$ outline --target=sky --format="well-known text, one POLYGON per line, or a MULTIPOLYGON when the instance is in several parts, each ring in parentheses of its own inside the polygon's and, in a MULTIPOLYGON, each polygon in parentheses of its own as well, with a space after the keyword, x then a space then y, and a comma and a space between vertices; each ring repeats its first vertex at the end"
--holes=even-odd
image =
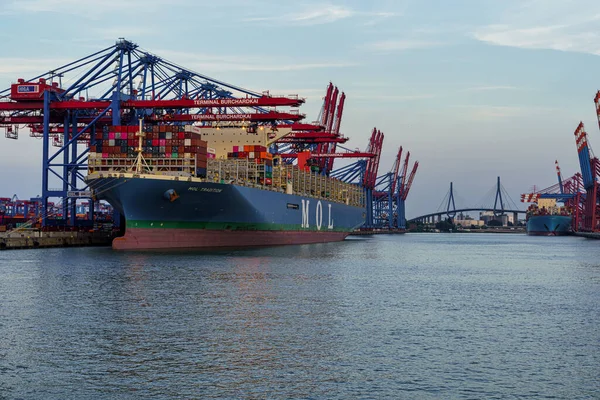
MULTIPOLYGON (((600 85, 600 3, 596 0, 484 0, 310 1, 172 0, 168 2, 155 0, 0 0, 0 39, 3 51, 0 55, 0 91, 20 78, 29 78, 113 45, 118 38, 128 39, 148 51, 197 72, 248 89, 279 94, 297 94, 307 99, 301 110, 310 122, 317 119, 327 84, 331 81, 347 94, 341 132, 351 138, 346 147, 365 149, 373 126, 386 134, 379 173, 390 171, 399 146, 411 152, 411 160, 419 160, 419 168, 407 202, 407 217, 436 211, 453 181, 456 195, 467 205, 478 204, 495 184, 498 175, 514 202, 518 202, 521 193, 555 184, 554 160, 558 159, 565 178, 580 170, 573 133, 580 120, 585 123, 592 148, 600 145, 600 137, 593 99, 600 85)), ((41 142, 22 131, 19 140, 0 138, 0 196, 27 198, 41 193, 41 142)))

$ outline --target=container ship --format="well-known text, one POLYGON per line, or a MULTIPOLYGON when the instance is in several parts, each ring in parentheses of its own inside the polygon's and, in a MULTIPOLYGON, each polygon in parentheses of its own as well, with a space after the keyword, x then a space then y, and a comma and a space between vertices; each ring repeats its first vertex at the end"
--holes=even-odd
POLYGON ((568 235, 572 233, 571 225, 572 223, 572 218, 571 214, 567 208, 557 206, 555 199, 543 199, 541 198, 537 200, 537 204, 533 204, 527 209, 526 226, 527 234, 539 236, 551 236, 568 235))
POLYGON ((113 240, 112 247, 117 250, 240 247, 318 243, 344 240, 349 233, 365 222, 365 197, 361 187, 321 175, 305 164, 310 155, 303 153, 298 156, 298 165, 287 165, 267 150, 269 140, 279 138, 273 133, 249 132, 236 128, 226 129, 186 126, 145 126, 113 126, 96 133, 90 148, 86 180, 96 200, 107 200, 125 218, 125 235, 113 240))

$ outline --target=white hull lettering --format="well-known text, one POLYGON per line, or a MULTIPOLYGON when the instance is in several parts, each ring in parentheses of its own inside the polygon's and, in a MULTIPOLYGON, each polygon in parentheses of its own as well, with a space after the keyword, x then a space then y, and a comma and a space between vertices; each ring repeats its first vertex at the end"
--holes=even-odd
POLYGON ((310 202, 311 201, 302 199, 301 201, 302 203, 302 222, 301 227, 304 228, 309 228, 309 206, 310 202))
MULTIPOLYGON (((302 199, 301 202, 302 211, 302 215, 301 228, 310 229, 310 200, 302 199)), ((315 208, 315 226, 317 231, 320 231, 323 227, 323 205, 321 201, 317 201, 315 208)), ((327 230, 334 230, 334 221, 332 213, 332 205, 327 203, 327 230)))
POLYGON ((318 230, 320 231, 322 226, 323 214, 322 205, 321 201, 318 201, 316 207, 316 212, 315 214, 317 231, 318 230))

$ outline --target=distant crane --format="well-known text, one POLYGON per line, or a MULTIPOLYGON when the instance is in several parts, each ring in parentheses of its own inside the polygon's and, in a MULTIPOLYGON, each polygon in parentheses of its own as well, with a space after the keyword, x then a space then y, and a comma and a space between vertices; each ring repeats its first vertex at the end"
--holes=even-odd
POLYGON ((380 228, 397 229, 406 229, 405 208, 405 201, 408 195, 418 167, 418 162, 415 162, 411 171, 409 173, 409 167, 410 151, 407 154, 403 164, 402 161, 403 148, 400 146, 392 169, 387 173, 377 178, 377 189, 373 194, 373 211, 374 227, 380 228))
MULTIPOLYGON (((594 232, 599 230, 600 215, 600 208, 598 202, 599 198, 598 193, 598 177, 600 174, 600 161, 594 155, 589 144, 588 136, 583 123, 584 122, 580 122, 574 133, 576 139, 576 143, 579 159, 583 184, 586 192, 580 229, 582 231, 594 232)), ((598 96, 596 96, 596 103, 598 108, 598 96)))
POLYGON ((559 165, 558 160, 555 160, 556 171, 559 184, 560 188, 560 192, 561 194, 564 193, 562 179, 561 171, 559 165))

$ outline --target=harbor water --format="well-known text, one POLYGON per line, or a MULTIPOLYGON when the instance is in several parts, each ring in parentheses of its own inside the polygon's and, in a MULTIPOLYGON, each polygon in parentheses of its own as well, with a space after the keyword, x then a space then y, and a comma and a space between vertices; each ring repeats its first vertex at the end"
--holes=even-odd
POLYGON ((214 252, 116 252, 108 248, 65 248, 0 252, 0 399, 230 398, 391 399, 498 399, 515 398, 600 399, 600 242, 576 237, 530 237, 518 234, 409 234, 354 237, 335 243, 214 252))

